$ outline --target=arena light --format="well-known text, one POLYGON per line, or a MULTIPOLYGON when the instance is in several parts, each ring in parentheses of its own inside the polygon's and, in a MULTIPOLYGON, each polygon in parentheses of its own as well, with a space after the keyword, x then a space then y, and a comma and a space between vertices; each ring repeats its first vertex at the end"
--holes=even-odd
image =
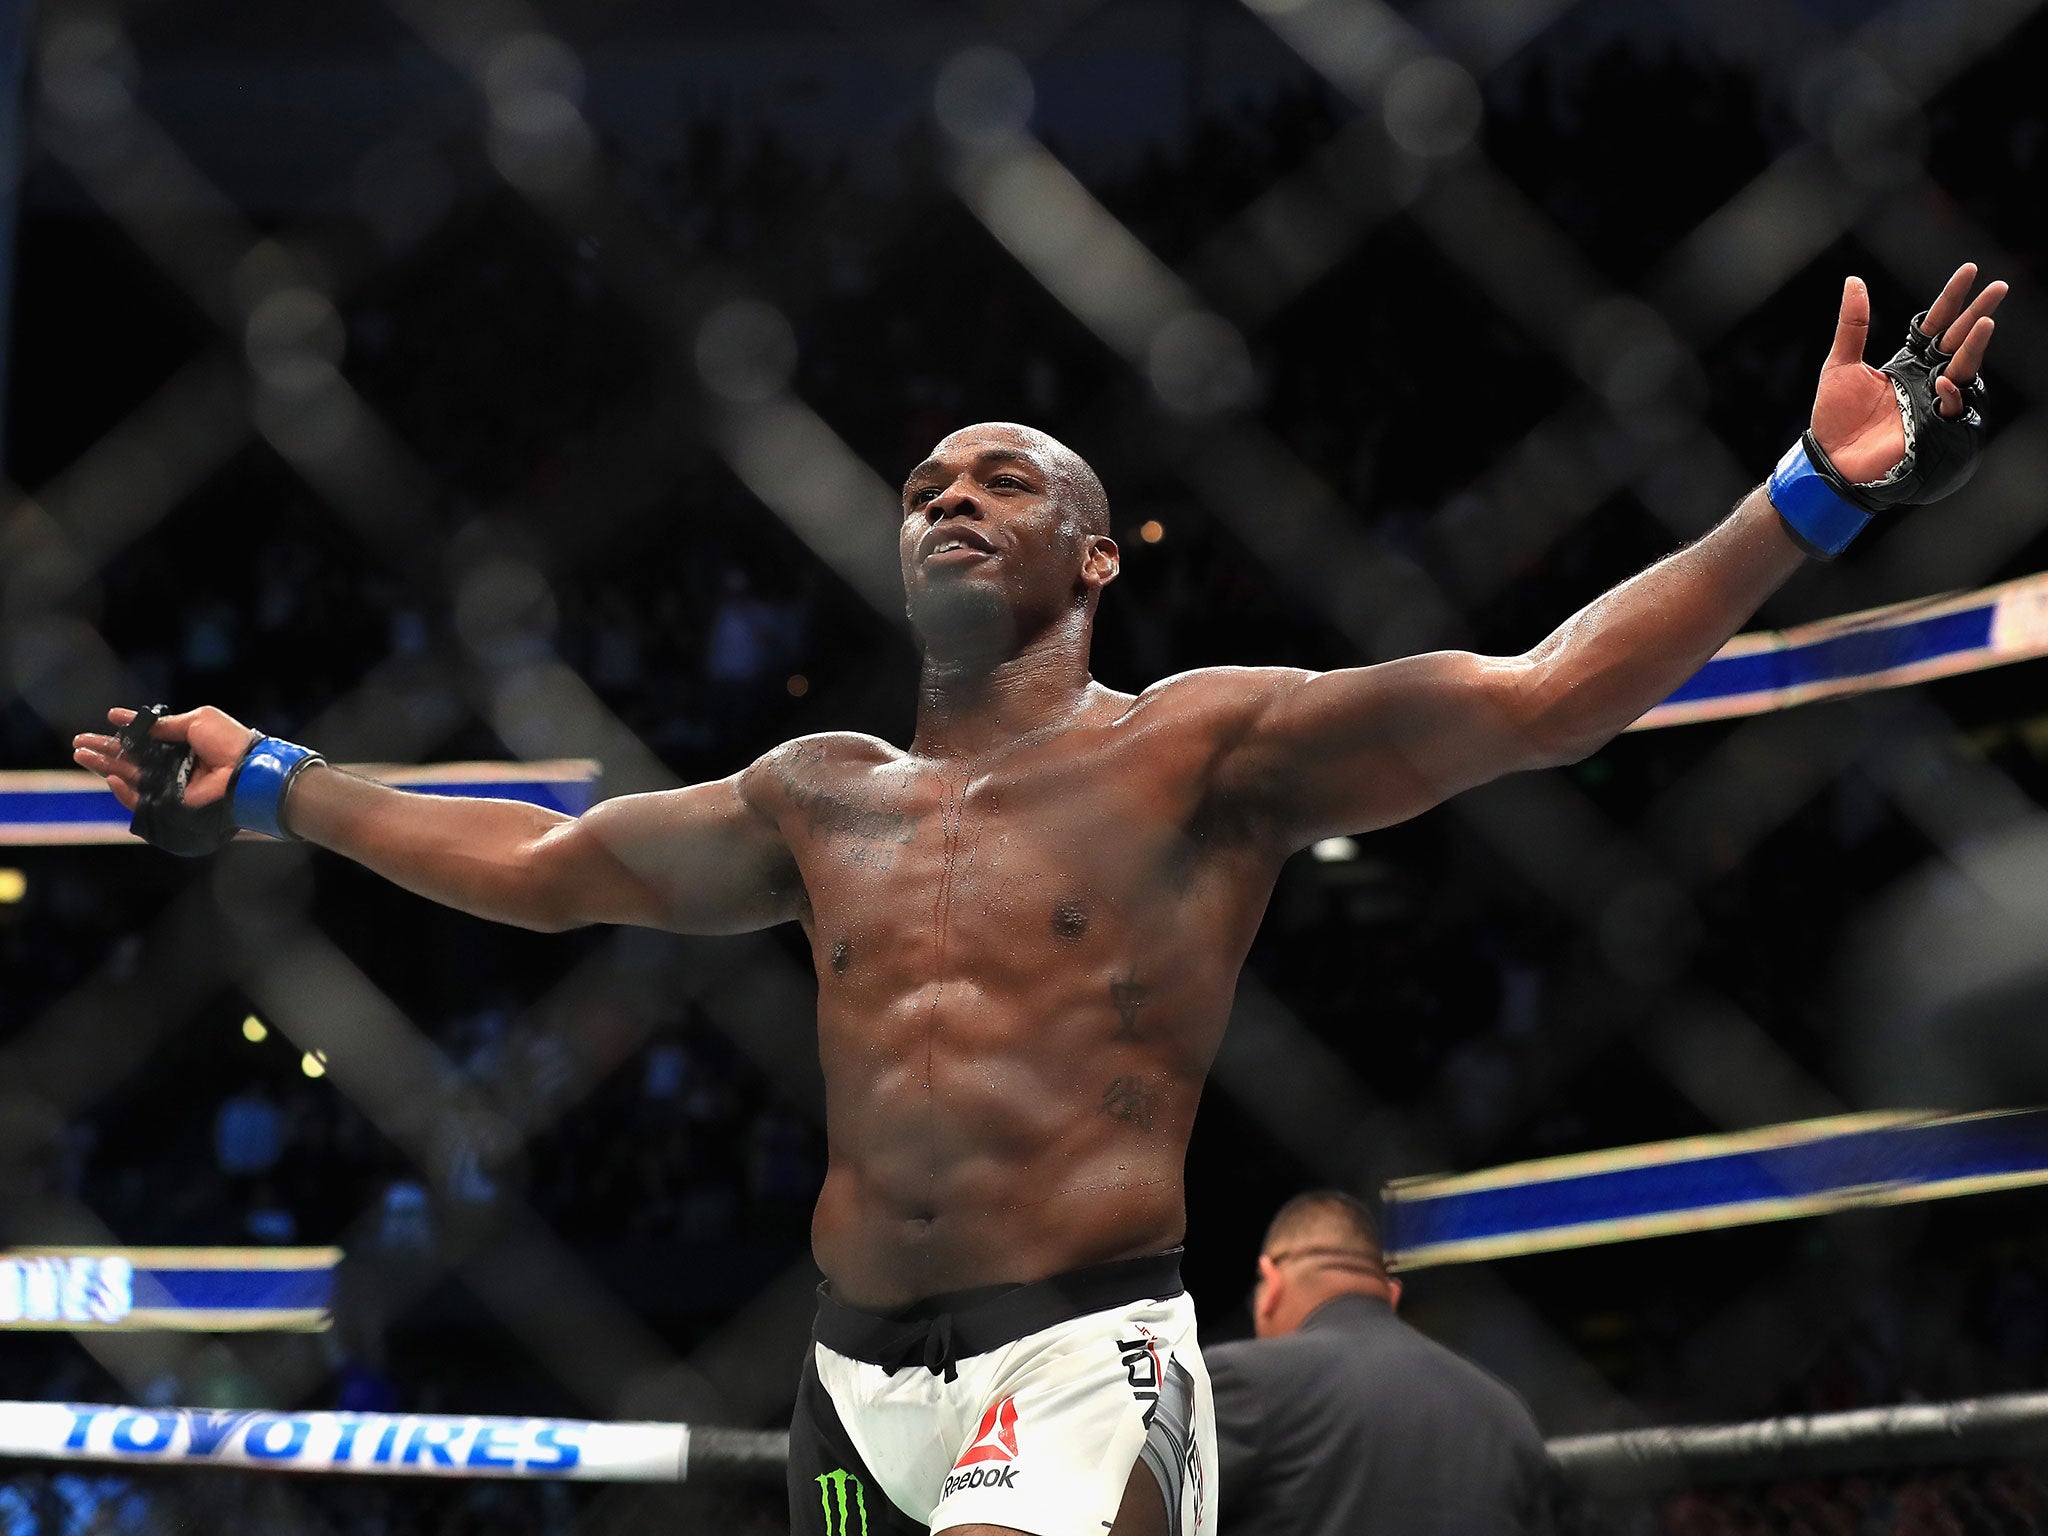
POLYGON ((324 1076, 327 1069, 325 1052, 316 1050, 303 1053, 301 1060, 301 1069, 305 1076, 316 1079, 324 1076))
POLYGON ((244 1018, 241 1025, 241 1033, 246 1040, 252 1043, 260 1043, 268 1038, 269 1031, 267 1027, 257 1015, 251 1013, 244 1018))
POLYGON ((21 902, 25 897, 27 890, 27 880, 25 872, 17 868, 0 868, 0 905, 9 905, 21 902))

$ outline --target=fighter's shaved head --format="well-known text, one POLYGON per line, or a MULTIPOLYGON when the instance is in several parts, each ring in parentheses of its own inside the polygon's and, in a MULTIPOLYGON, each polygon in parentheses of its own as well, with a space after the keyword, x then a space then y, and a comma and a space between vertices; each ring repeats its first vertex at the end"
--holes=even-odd
POLYGON ((932 451, 931 459, 938 460, 980 441, 1004 441, 1033 457, 1056 484, 1058 504, 1080 534, 1107 535, 1110 531, 1109 509, 1104 488, 1092 467, 1065 443, 1036 428, 1012 422, 983 422, 950 433, 932 451))

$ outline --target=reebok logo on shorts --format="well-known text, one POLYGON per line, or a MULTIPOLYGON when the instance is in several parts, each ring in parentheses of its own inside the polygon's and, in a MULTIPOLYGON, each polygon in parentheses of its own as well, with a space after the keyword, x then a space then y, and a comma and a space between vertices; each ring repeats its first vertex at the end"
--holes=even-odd
MULTIPOLYGON (((1005 1397, 986 1411, 972 1441, 955 1463, 956 1468, 992 1461, 1011 1462, 1018 1454, 1017 1426, 1018 1416, 1013 1397, 1005 1397)), ((948 1492, 952 1489, 952 1479, 948 1479, 948 1492)))
POLYGON ((1015 1486, 1019 1470, 1013 1466, 986 1466, 967 1471, 955 1471, 946 1478, 941 1493, 942 1499, 964 1490, 983 1487, 1008 1489, 1015 1486))

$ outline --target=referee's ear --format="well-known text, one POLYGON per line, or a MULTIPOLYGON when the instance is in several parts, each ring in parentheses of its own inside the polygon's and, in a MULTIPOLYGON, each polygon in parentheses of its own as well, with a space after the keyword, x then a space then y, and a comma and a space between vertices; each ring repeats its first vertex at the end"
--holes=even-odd
POLYGON ((1277 1326, 1282 1304, 1287 1288, 1287 1282, 1283 1269, 1268 1256, 1262 1253, 1257 1260, 1258 1282, 1253 1292, 1252 1309, 1255 1336, 1262 1339, 1272 1337, 1281 1331, 1277 1326))
POLYGON ((1402 1282, 1397 1278, 1390 1277, 1387 1282, 1387 1299, 1391 1311, 1398 1312, 1403 1292, 1402 1282))

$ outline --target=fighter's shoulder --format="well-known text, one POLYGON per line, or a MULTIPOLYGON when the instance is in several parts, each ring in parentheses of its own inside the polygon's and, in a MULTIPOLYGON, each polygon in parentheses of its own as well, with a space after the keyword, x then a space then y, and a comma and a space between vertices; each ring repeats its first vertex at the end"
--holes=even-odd
POLYGON ((737 776, 741 795, 758 808, 792 790, 815 787, 821 780, 882 766, 902 759, 902 750, 875 736, 842 730, 797 737, 763 754, 737 776))
POLYGON ((1190 670, 1155 682, 1132 700, 1131 716, 1213 729, 1227 736, 1252 724, 1264 708, 1312 675, 1302 669, 1283 667, 1219 666, 1190 670))

